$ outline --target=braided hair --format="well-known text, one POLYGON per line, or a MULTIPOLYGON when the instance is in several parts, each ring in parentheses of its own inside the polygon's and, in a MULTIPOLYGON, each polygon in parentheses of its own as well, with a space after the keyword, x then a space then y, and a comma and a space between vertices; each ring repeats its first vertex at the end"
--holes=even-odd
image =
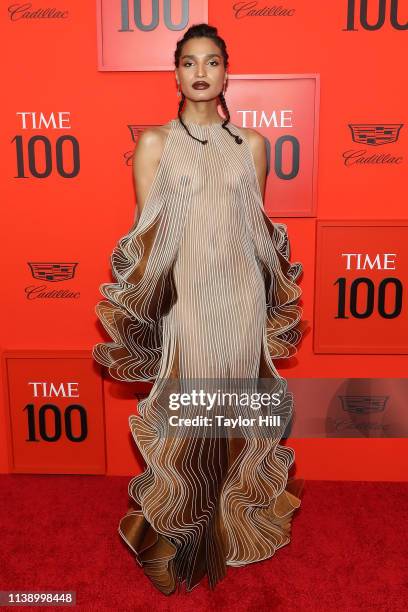
MULTIPOLYGON (((182 49, 184 43, 193 38, 198 37, 207 37, 213 40, 220 50, 223 57, 225 69, 228 67, 228 54, 225 42, 218 34, 217 28, 204 23, 200 23, 192 26, 185 32, 182 38, 178 40, 174 56, 175 66, 178 68, 182 49)), ((221 91, 218 96, 224 113, 226 117, 221 126, 236 140, 237 144, 242 144, 242 138, 232 133, 227 125, 230 121, 230 113, 223 93, 221 91)), ((208 140, 202 140, 192 135, 187 126, 183 121, 181 113, 185 100, 185 94, 182 92, 181 98, 178 109, 178 117, 180 122, 191 137, 203 144, 207 144, 208 140)))

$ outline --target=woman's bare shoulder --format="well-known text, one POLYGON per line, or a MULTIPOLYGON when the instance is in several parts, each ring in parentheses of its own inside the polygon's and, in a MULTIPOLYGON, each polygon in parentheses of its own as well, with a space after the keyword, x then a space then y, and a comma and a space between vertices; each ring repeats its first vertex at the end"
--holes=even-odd
POLYGON ((159 126, 153 126, 145 128, 139 137, 134 151, 139 155, 148 155, 151 159, 160 158, 165 143, 170 130, 170 122, 167 123, 159 126))
POLYGON ((252 128, 246 128, 238 126, 237 126, 244 134, 246 136, 248 140, 252 142, 256 145, 256 143, 261 143, 264 141, 264 137, 261 133, 256 130, 252 128))

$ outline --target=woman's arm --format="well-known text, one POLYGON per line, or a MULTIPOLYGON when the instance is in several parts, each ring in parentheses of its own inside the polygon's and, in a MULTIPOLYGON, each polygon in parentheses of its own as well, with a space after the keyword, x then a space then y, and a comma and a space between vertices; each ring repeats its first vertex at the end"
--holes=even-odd
POLYGON ((166 131, 161 125, 160 127, 146 128, 139 137, 134 151, 132 163, 135 186, 137 205, 135 220, 139 219, 142 211, 160 161, 166 138, 166 131))
POLYGON ((264 198, 265 187, 266 183, 267 158, 266 149, 265 137, 257 131, 247 128, 247 134, 249 143, 254 161, 254 163, 262 197, 264 198))

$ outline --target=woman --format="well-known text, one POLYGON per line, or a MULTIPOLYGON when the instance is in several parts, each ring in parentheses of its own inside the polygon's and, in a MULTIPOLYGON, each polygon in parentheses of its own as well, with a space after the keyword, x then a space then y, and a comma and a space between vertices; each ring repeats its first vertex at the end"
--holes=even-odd
MULTIPOLYGON (((117 283, 101 285, 101 293, 108 299, 99 303, 95 310, 114 342, 96 344, 93 355, 119 381, 155 381, 149 397, 139 403, 139 415, 131 416, 129 422, 133 436, 148 468, 129 483, 129 494, 137 505, 120 521, 119 532, 148 576, 159 590, 168 595, 184 582, 189 591, 207 574, 211 589, 225 574, 227 565, 241 566, 272 556, 277 549, 289 542, 292 513, 300 505, 298 481, 288 482, 288 471, 294 460, 294 450, 279 444, 292 411, 291 397, 273 365, 272 358, 286 358, 296 353, 301 334, 301 308, 296 304, 302 292, 295 282, 302 265, 288 261, 289 245, 284 224, 272 224, 262 209, 267 160, 264 139, 258 132, 232 125, 224 95, 227 78, 228 56, 225 45, 215 28, 203 23, 190 28, 176 46, 175 72, 180 100, 178 117, 157 128, 143 131, 133 156, 139 214, 132 229, 119 241, 112 255, 112 269, 117 283), (176 381, 178 391, 187 382, 204 378, 217 383, 243 380, 269 381, 271 388, 282 394, 279 409, 263 408, 262 415, 281 414, 283 425, 262 436, 259 427, 221 427, 222 433, 209 434, 205 425, 171 434, 169 424, 169 387, 162 381, 176 381), (216 112, 219 100, 225 118, 216 112)), ((192 403, 179 408, 178 417, 194 417, 198 408, 192 403)), ((250 408, 235 407, 228 415, 250 415, 250 408)), ((225 405, 219 409, 220 419, 226 412, 225 405)))

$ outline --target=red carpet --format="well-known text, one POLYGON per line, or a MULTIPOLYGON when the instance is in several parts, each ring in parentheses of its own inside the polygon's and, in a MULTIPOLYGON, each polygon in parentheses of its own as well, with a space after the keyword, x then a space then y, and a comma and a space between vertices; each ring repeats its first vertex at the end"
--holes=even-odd
MULTIPOLYGON (((255 611, 345 611, 376 610, 395 612, 406 610, 408 599, 408 483, 393 483, 306 481, 302 495, 303 506, 295 515, 291 543, 278 551, 272 559, 241 568, 228 568, 227 576, 212 593, 204 582, 190 593, 166 597, 154 589, 117 532, 118 521, 127 510, 127 487, 130 477, 22 475, 0 475, 1 510, 2 516, 0 590, 75 590, 77 594, 77 610, 175 610, 236 610, 255 611)), ((37 610, 34 606, 14 609, 37 610)))

